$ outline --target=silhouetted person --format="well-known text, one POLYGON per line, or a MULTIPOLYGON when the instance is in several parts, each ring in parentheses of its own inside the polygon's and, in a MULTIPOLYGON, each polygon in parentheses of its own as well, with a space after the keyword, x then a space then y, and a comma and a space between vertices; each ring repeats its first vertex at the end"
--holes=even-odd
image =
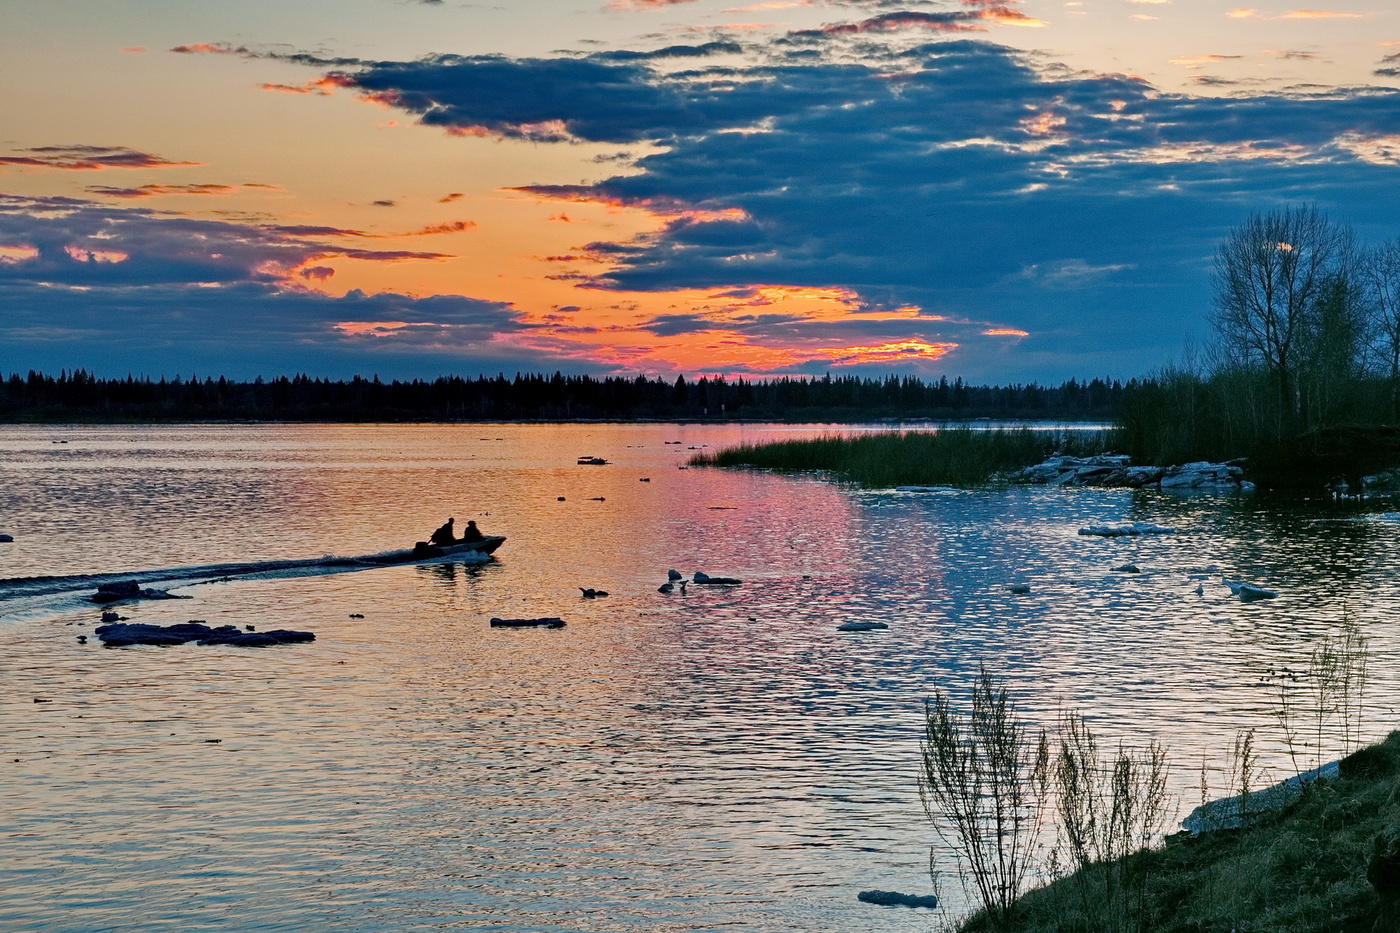
POLYGON ((455 539, 453 530, 454 518, 450 517, 446 523, 434 531, 430 537, 430 543, 436 545, 445 545, 453 543, 455 539))
POLYGON ((480 531, 474 521, 469 520, 463 532, 462 539, 463 542, 478 542, 484 540, 484 536, 480 531))

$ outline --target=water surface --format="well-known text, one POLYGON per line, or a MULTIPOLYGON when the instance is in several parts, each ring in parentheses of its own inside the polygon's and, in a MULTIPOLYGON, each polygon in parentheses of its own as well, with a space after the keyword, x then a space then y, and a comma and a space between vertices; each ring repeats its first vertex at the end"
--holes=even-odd
POLYGON ((929 845, 946 870, 956 865, 925 820, 915 790, 922 699, 940 688, 963 696, 980 663, 1009 680, 1031 722, 1050 724, 1068 707, 1083 710, 1106 743, 1160 738, 1177 764, 1171 784, 1183 812, 1198 803, 1201 760, 1219 767, 1238 728, 1259 727, 1267 765, 1280 777, 1289 769, 1274 720, 1279 668, 1303 669, 1309 651, 1348 614, 1370 639, 1373 655, 1365 729, 1381 735, 1394 723, 1399 517, 1384 507, 1246 498, 1179 498, 1121 490, 1002 489, 936 495, 856 490, 823 479, 679 467, 704 446, 825 432, 822 426, 532 425, 372 426, 7 427, 0 432, 0 529, 17 540, 0 548, 0 578, 150 572, 206 564, 377 553, 422 539, 449 514, 510 538, 491 565, 393 566, 353 573, 238 577, 175 589, 193 599, 124 607, 131 620, 313 629, 316 643, 263 650, 200 647, 107 649, 75 640, 97 623, 88 582, 0 586, 0 927, 60 931, 135 930, 928 930, 928 913, 857 903, 867 887, 926 893, 929 845), (1176 536, 1107 540, 1076 535, 1080 526, 1131 521, 1176 526, 1176 536), (656 593, 670 568, 743 577, 743 586, 656 593), (490 630, 494 616, 564 616, 562 631, 490 630), (1231 599, 1220 575, 1269 585, 1280 598, 1247 605, 1231 599), (853 618, 887 621, 888 632, 840 636, 834 627, 853 618), (582 585, 610 591, 608 599, 583 600, 582 585), (603 468, 575 465, 584 454, 613 461, 603 468))

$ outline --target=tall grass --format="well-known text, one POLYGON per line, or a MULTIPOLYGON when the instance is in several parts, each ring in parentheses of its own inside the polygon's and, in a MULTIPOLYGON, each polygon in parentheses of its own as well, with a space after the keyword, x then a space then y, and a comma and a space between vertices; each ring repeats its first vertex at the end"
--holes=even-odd
POLYGON ((994 476, 1038 463, 1056 452, 1085 455, 1104 451, 1105 437, 1097 432, 1071 431, 1033 431, 1025 428, 982 431, 957 427, 925 432, 893 432, 855 437, 825 436, 812 439, 737 446, 694 458, 692 464, 725 467, 749 467, 787 471, 825 471, 866 486, 921 485, 973 486, 990 481, 994 476))
POLYGON ((1043 731, 1034 743, 1017 720, 1004 684, 994 684, 984 667, 972 692, 970 713, 960 715, 942 691, 925 705, 925 729, 918 793, 929 817, 948 842, 953 843, 971 875, 986 916, 995 930, 1010 925, 1012 909, 1037 864, 1037 844, 1047 797, 1050 755, 1048 738, 1043 731))

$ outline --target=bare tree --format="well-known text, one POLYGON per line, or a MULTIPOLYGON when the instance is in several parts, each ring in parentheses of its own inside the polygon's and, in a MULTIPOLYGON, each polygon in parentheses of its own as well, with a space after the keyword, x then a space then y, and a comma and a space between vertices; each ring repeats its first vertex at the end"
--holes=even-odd
POLYGON ((1362 267, 1362 275, 1367 304, 1371 314, 1371 351, 1389 381, 1392 414, 1400 414, 1400 237, 1381 245, 1368 252, 1362 267))
POLYGON ((1228 363, 1249 368, 1262 367, 1274 383, 1281 417, 1293 419, 1300 413, 1299 377, 1321 345, 1326 345, 1319 318, 1328 297, 1348 273, 1351 236, 1347 229, 1331 222, 1313 206, 1294 206, 1252 215, 1221 243, 1215 259, 1216 312, 1214 322, 1222 340, 1220 349, 1228 363))

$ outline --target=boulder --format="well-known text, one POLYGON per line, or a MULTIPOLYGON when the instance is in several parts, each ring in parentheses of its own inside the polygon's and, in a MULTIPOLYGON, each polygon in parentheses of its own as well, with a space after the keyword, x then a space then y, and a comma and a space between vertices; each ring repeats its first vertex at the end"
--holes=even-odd
POLYGON ((915 908, 936 908, 939 902, 937 897, 932 895, 913 895, 890 891, 871 890, 859 892, 857 896, 859 901, 885 906, 901 906, 915 908))
POLYGON ((12 543, 14 540, 13 536, 8 534, 0 534, 0 543, 12 543))

